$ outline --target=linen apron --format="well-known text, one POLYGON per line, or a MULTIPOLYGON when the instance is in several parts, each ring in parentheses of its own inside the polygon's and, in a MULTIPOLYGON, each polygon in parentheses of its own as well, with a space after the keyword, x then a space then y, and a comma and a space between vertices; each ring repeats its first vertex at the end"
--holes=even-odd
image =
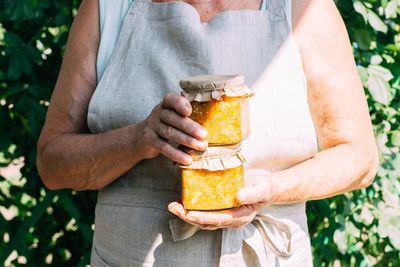
MULTIPOLYGON (((267 0, 267 10, 230 10, 218 14, 207 23, 201 23, 199 14, 193 6, 184 2, 153 3, 149 0, 134 0, 124 20, 114 52, 92 97, 88 112, 88 126, 93 133, 103 132, 143 121, 167 93, 180 93, 178 81, 192 76, 206 74, 242 74, 255 95, 250 102, 251 136, 242 143, 243 153, 246 158, 245 175, 263 175, 290 167, 313 156, 316 152, 316 137, 307 102, 307 87, 299 53, 291 34, 291 26, 285 12, 288 1, 267 0)), ((202 230, 179 219, 167 210, 168 204, 180 198, 180 172, 166 156, 160 155, 155 158, 141 161, 125 174, 99 192, 96 208, 95 230, 91 258, 91 266, 312 266, 311 253, 304 202, 295 204, 267 206, 257 216, 253 222, 239 229, 220 229, 213 231, 202 230)))

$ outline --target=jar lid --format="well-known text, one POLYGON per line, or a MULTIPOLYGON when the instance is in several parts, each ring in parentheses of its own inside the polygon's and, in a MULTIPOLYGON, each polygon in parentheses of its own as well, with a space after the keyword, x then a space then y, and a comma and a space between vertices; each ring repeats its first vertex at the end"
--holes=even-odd
POLYGON ((211 101, 212 99, 221 100, 222 96, 235 97, 248 97, 254 95, 251 91, 244 83, 244 76, 237 74, 231 75, 211 74, 205 75, 197 76, 182 80, 181 79, 179 83, 181 88, 183 89, 182 94, 185 97, 190 101, 196 101, 200 102, 211 101))
POLYGON ((186 169, 206 169, 212 171, 224 170, 238 167, 244 164, 246 161, 244 157, 240 152, 241 151, 241 147, 240 143, 235 145, 225 146, 212 147, 208 147, 205 151, 200 151, 187 148, 183 148, 182 150, 192 156, 192 163, 189 165, 176 164, 178 167, 186 169))

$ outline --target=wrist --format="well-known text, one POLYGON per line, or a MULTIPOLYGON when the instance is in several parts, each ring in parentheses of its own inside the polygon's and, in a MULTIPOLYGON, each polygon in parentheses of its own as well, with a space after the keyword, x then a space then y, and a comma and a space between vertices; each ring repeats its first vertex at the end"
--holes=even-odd
POLYGON ((266 177, 265 181, 268 194, 267 201, 267 205, 283 204, 282 203, 282 199, 281 195, 282 195, 281 189, 282 191, 281 183, 283 183, 283 178, 281 173, 279 172, 275 172, 277 173, 272 173, 266 176, 266 177))
POLYGON ((144 159, 145 158, 144 153, 145 149, 143 149, 143 146, 138 137, 139 137, 140 127, 142 127, 142 123, 137 123, 139 124, 132 124, 126 127, 127 132, 125 136, 126 136, 127 144, 126 149, 129 156, 132 160, 134 164, 144 159))
POLYGON ((291 169, 288 169, 269 174, 268 176, 268 181, 270 189, 271 200, 271 204, 288 204, 306 200, 305 199, 303 193, 308 186, 302 183, 303 179, 301 179, 297 172, 295 172, 291 169))
POLYGON ((274 176, 270 177, 268 177, 267 181, 269 193, 268 204, 269 205, 279 204, 279 192, 278 192, 276 183, 273 181, 277 181, 276 180, 274 176))

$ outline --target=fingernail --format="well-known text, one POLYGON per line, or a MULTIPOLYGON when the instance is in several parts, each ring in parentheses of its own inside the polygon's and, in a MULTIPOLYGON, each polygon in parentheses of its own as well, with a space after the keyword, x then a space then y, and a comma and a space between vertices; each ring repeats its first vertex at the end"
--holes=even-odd
POLYGON ((185 106, 184 113, 185 111, 185 115, 189 116, 191 113, 191 112, 190 108, 186 107, 185 106))
POLYGON ((185 109, 184 107, 185 113, 189 116, 191 113, 192 109, 190 103, 189 105, 185 105, 185 109))
POLYGON ((185 156, 184 160, 184 164, 189 165, 192 163, 192 158, 189 156, 185 156))
POLYGON ((207 137, 208 133, 206 129, 201 129, 199 132, 199 136, 204 139, 207 137))
POLYGON ((200 149, 202 150, 206 150, 208 147, 208 143, 209 142, 206 141, 202 142, 200 149))
POLYGON ((245 196, 242 192, 238 191, 240 192, 237 192, 236 198, 239 203, 243 203, 246 199, 245 200, 245 196))

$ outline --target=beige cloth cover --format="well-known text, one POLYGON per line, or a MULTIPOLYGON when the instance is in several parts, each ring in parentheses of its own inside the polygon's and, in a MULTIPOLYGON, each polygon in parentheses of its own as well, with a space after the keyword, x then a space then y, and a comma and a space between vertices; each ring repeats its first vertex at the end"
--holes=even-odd
POLYGON ((176 164, 181 168, 190 169, 205 169, 211 171, 216 171, 229 169, 238 167, 242 165, 246 162, 244 156, 240 152, 241 148, 240 144, 229 146, 209 147, 204 151, 199 151, 191 149, 182 149, 187 153, 192 156, 193 162, 189 165, 176 164))
POLYGON ((190 101, 194 101, 203 102, 210 101, 213 99, 217 100, 221 100, 222 96, 235 97, 249 97, 253 95, 252 91, 244 84, 244 76, 237 74, 231 75, 213 74, 204 75, 196 76, 186 79, 180 81, 179 83, 181 88, 183 89, 182 94, 184 96, 190 101))

